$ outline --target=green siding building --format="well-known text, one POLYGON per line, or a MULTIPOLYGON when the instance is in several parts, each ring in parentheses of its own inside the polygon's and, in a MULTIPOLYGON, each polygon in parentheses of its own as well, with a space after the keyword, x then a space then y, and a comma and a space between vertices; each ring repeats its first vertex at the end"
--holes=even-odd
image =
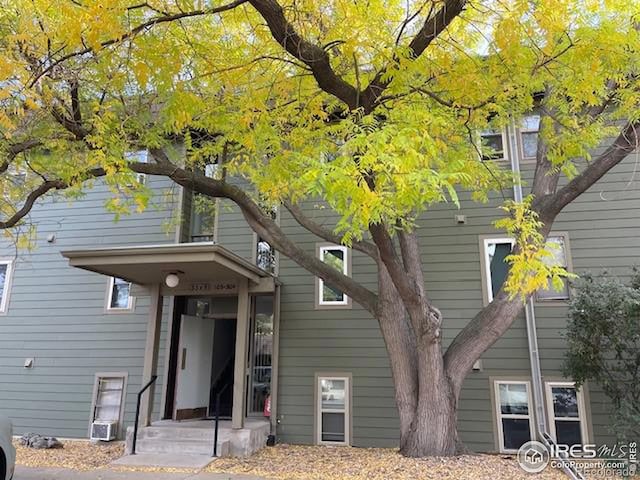
MULTIPOLYGON (((78 439, 106 434, 94 425, 110 425, 112 436, 123 439, 134 422, 137 392, 156 374, 158 378, 142 400, 140 451, 163 451, 154 427, 175 436, 177 447, 190 454, 207 454, 211 437, 189 437, 188 426, 211 426, 216 412, 224 419, 218 454, 248 454, 263 445, 269 432, 284 443, 397 447, 399 428, 389 361, 376 320, 343 293, 331 288, 284 256, 276 253, 249 228, 238 209, 227 201, 219 201, 214 210, 201 211, 202 200, 161 178, 145 178, 156 194, 154 207, 116 222, 103 206, 109 191, 99 184, 78 201, 50 196, 33 210, 31 219, 38 229, 38 243, 32 251, 17 250, 6 241, 0 253, 5 266, 0 323, 0 411, 13 419, 17 433, 32 432, 78 439)), ((546 416, 545 430, 560 443, 611 443, 608 401, 594 384, 577 391, 561 372, 570 288, 562 292, 540 292, 503 337, 483 355, 465 381, 459 404, 459 432, 469 448, 481 452, 511 452, 535 435, 538 417, 546 416), (536 373, 532 371, 532 352, 541 369, 541 398, 536 399, 536 373)), ((497 196, 483 206, 461 193, 461 208, 439 204, 418 222, 427 291, 444 316, 445 346, 487 302, 504 277, 504 258, 511 249, 511 240, 491 226, 503 197, 497 196)), ((576 273, 608 271, 625 277, 640 260, 640 187, 635 173, 637 160, 631 155, 559 215, 552 232, 559 263, 576 273)), ((298 246, 332 264, 373 291, 377 283, 375 262, 362 253, 327 243, 300 227, 285 211, 278 211, 277 221, 298 246)), ((534 130, 511 129, 493 134, 492 143, 506 165, 521 169, 525 195, 536 164, 526 157, 535 143, 534 130)), ((336 215, 310 201, 303 205, 308 217, 330 227, 336 215)), ((517 189, 501 192, 507 198, 518 197, 517 189)))

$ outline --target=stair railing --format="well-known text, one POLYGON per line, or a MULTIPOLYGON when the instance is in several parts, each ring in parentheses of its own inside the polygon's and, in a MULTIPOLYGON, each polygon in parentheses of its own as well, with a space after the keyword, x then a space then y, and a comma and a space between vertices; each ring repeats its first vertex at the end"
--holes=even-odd
POLYGON ((153 375, 148 383, 138 392, 137 397, 136 411, 135 416, 134 431, 133 435, 131 455, 136 455, 136 448, 137 438, 139 423, 139 418, 141 402, 141 398, 144 392, 156 381, 158 377, 157 375, 153 375))
POLYGON ((216 393, 215 408, 215 419, 214 436, 213 457, 217 457, 219 428, 220 404, 222 395, 225 391, 232 383, 227 383, 216 393))

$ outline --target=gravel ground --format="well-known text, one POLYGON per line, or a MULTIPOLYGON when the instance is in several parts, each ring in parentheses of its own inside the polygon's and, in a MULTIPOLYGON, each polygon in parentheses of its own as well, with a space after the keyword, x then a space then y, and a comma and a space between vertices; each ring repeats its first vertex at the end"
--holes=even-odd
POLYGON ((468 455, 452 458, 411 459, 403 457, 391 449, 370 449, 339 447, 320 447, 279 445, 272 448, 265 448, 253 456, 245 459, 225 458, 213 462, 206 470, 212 472, 236 473, 257 475, 279 480, 469 480, 512 480, 516 479, 555 480, 566 480, 567 478, 562 472, 550 468, 538 475, 529 475, 522 471, 514 460, 495 455, 468 455))
POLYGON ((106 444, 95 444, 89 441, 77 440, 62 440, 64 448, 39 450, 21 446, 18 442, 14 442, 17 452, 16 464, 24 466, 37 468, 56 467, 67 468, 75 470, 92 470, 107 465, 124 454, 124 442, 114 442, 106 444))
MULTIPOLYGON (((541 474, 530 475, 521 470, 514 459, 499 455, 468 455, 452 458, 409 459, 401 456, 394 449, 278 445, 271 448, 266 448, 249 458, 221 458, 209 465, 203 472, 253 475, 278 480, 568 480, 560 470, 548 468, 541 474)), ((79 440, 65 440, 63 449, 38 450, 30 449, 16 444, 18 465, 35 468, 50 468, 55 467, 81 471, 95 470, 104 467, 124 454, 124 442, 100 444, 79 440)), ((195 470, 139 467, 135 468, 111 466, 108 470, 121 471, 164 472, 182 472, 195 474, 195 470)), ((591 477, 599 480, 604 477, 591 477)))

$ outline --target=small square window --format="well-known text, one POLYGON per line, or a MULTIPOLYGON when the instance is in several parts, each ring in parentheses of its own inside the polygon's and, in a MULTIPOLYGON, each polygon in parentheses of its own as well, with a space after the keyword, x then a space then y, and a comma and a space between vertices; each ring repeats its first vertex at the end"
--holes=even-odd
POLYGON ((509 157, 507 155, 506 144, 507 144, 506 139, 505 130, 499 130, 489 129, 483 131, 480 133, 482 158, 483 161, 492 160, 505 160, 509 157))
POLYGON ((317 380, 317 399, 318 399, 316 420, 317 428, 317 443, 322 444, 331 444, 348 445, 350 440, 349 430, 350 404, 350 396, 349 377, 333 376, 320 376, 317 380))
POLYGON ((499 447, 501 452, 508 452, 517 451, 521 446, 532 438, 533 422, 530 407, 531 402, 529 382, 517 381, 495 381, 494 385, 496 414, 498 423, 499 447))
MULTIPOLYGON (((553 256, 545 259, 545 263, 549 266, 560 266, 568 270, 569 268, 567 252, 567 241, 565 236, 548 236, 546 248, 551 251, 553 256)), ((569 287, 567 279, 563 279, 563 288, 559 291, 555 290, 551 283, 551 278, 548 281, 548 289, 541 289, 536 292, 536 301, 542 302, 545 301, 563 301, 570 299, 569 287)))
MULTIPOLYGON (((320 246, 318 251, 320 260, 346 275, 349 275, 349 269, 348 248, 343 246, 335 246, 320 246)), ((349 306, 350 300, 346 294, 339 289, 328 284, 318 277, 317 287, 318 305, 323 306, 349 306)))
POLYGON ((0 260, 0 313, 6 313, 8 306, 8 300, 13 270, 13 262, 9 260, 0 260))
POLYGON ((107 309, 113 311, 124 310, 128 311, 133 310, 134 299, 131 295, 131 283, 116 277, 112 277, 109 284, 109 294, 108 298, 107 309))

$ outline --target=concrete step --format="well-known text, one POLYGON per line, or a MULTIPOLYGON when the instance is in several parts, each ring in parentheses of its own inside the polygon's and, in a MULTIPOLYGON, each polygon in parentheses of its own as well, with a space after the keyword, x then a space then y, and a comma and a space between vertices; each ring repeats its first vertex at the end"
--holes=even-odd
MULTIPOLYGON (((135 455, 126 455, 112 462, 112 465, 134 467, 147 467, 176 468, 202 469, 212 462, 214 458, 207 455, 164 454, 144 453, 140 453, 135 455)), ((128 475, 126 478, 130 478, 128 475)))
MULTIPOLYGON (((169 427, 157 427, 151 426, 140 429, 138 438, 161 439, 174 439, 197 440, 208 441, 212 443, 214 438, 214 430, 212 429, 169 427)), ((219 438, 230 435, 231 429, 225 428, 219 428, 219 438)))
MULTIPOLYGON (((206 442, 194 440, 175 439, 171 440, 166 440, 139 438, 136 445, 136 451, 140 453, 169 454, 196 455, 206 455, 211 456, 213 453, 213 446, 212 442, 206 442)), ((229 455, 230 449, 230 442, 227 438, 218 441, 217 455, 221 457, 229 455)))

